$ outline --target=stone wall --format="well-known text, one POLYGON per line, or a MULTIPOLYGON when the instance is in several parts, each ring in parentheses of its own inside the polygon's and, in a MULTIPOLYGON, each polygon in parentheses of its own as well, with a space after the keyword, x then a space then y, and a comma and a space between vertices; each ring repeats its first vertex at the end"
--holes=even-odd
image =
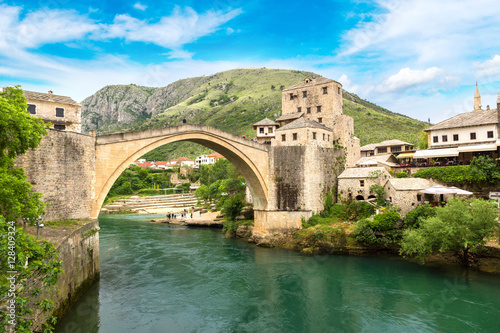
POLYGON ((92 203, 94 192, 95 170, 95 137, 73 132, 59 131, 50 129, 47 136, 43 138, 41 144, 33 151, 29 151, 17 159, 16 166, 24 168, 28 180, 33 186, 33 191, 43 193, 42 199, 47 205, 43 220, 84 219, 91 219, 92 203))
MULTIPOLYGON (((45 298, 50 297, 54 302, 55 312, 52 314, 60 319, 71 309, 71 307, 92 284, 99 279, 100 270, 99 259, 99 231, 98 221, 94 220, 84 225, 71 233, 59 244, 58 249, 60 253, 59 257, 62 262, 62 269, 65 271, 59 277, 56 290, 49 295, 41 295, 45 298)), ((46 322, 48 315, 38 312, 34 312, 34 323, 35 331, 39 331, 42 324, 46 322)))
POLYGON ((74 105, 49 101, 34 100, 28 99, 27 103, 36 106, 36 114, 32 115, 35 117, 40 117, 46 120, 56 124, 61 124, 66 126, 66 130, 81 133, 81 107, 78 105, 74 105), (64 117, 56 117, 56 108, 60 108, 64 109, 64 117))

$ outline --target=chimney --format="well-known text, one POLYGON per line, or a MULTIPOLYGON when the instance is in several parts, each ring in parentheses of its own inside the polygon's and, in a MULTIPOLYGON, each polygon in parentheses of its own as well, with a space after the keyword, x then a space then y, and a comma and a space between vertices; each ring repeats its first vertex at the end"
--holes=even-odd
POLYGON ((490 110, 490 106, 488 104, 486 107, 486 110, 490 110))
POLYGON ((49 89, 48 94, 49 99, 53 99, 53 92, 54 91, 50 90, 49 89))

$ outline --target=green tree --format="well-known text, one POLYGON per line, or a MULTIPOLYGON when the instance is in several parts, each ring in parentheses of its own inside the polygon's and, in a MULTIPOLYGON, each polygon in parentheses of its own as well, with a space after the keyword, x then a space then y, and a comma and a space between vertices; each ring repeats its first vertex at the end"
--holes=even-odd
MULTIPOLYGON (((56 283, 61 270, 61 263, 58 259, 58 253, 53 244, 45 241, 41 242, 26 233, 14 223, 20 218, 28 218, 32 221, 44 213, 44 205, 40 198, 40 194, 31 192, 31 186, 26 180, 26 176, 23 169, 14 167, 14 159, 28 150, 36 148, 47 133, 42 120, 31 116, 27 110, 26 100, 22 90, 18 87, 8 87, 5 92, 0 92, 0 248, 5 252, 0 257, 0 299, 4 299, 10 288, 9 277, 5 272, 12 271, 18 272, 14 275, 16 282, 16 318, 16 332, 31 332, 33 310, 29 306, 28 298, 35 299, 42 291, 28 283, 28 278, 35 276, 42 283, 42 288, 48 290, 56 283), (15 259, 12 263, 8 261, 10 257, 15 259)), ((52 300, 36 300, 33 304, 44 312, 50 312, 54 309, 52 300)), ((10 320, 6 311, 0 311, 0 321, 7 328, 10 320)), ((46 332, 52 331, 52 325, 48 324, 44 326, 46 332)), ((55 317, 50 317, 50 323, 55 324, 55 317)))
POLYGON ((209 200, 209 197, 208 186, 204 185, 200 185, 200 186, 195 192, 195 197, 199 200, 203 200, 206 204, 209 200))
POLYGON ((500 182, 500 168, 491 157, 487 156, 481 156, 477 157, 473 157, 470 167, 470 173, 473 179, 477 182, 488 182, 494 184, 500 182))
POLYGON ((421 149, 428 149, 428 133, 424 131, 421 131, 420 134, 419 138, 418 147, 421 149))
POLYGON ((27 110, 26 100, 20 87, 8 87, 5 92, 0 92, 0 215, 4 216, 8 221, 14 221, 21 217, 28 218, 32 221, 44 213, 44 205, 40 198, 40 194, 31 192, 31 185, 26 181, 26 177, 23 169, 14 167, 14 159, 28 150, 36 148, 40 142, 43 136, 47 134, 43 120, 32 117, 27 110))
POLYGON ((385 198, 384 200, 385 191, 384 187, 377 184, 374 184, 369 187, 370 193, 374 193, 376 196, 376 201, 377 205, 382 206, 385 204, 385 198))
POLYGON ((470 255, 474 253, 478 250, 478 245, 483 245, 487 237, 491 236, 498 228, 498 214, 494 203, 478 199, 471 199, 463 201, 459 199, 450 199, 447 206, 436 208, 436 215, 420 221, 420 228, 405 231, 401 245, 400 253, 406 256, 417 256, 423 263, 428 255, 438 252, 453 251, 461 260, 464 265, 469 265, 470 255))

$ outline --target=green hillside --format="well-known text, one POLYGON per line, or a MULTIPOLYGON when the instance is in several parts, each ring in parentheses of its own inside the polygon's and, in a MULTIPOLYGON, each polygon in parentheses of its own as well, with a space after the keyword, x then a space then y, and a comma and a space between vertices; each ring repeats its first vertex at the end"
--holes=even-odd
MULTIPOLYGON (((281 115, 281 90, 300 82, 306 77, 317 77, 315 73, 289 70, 259 68, 261 69, 238 69, 222 72, 212 75, 180 80, 162 88, 150 88, 134 86, 133 91, 138 93, 127 95, 124 86, 107 86, 83 102, 82 112, 85 128, 96 128, 101 134, 118 131, 132 131, 181 125, 184 118, 191 124, 202 124, 218 128, 234 134, 251 138, 256 135, 251 125, 267 117, 274 120, 281 115)), ((361 141, 361 145, 392 139, 398 139, 417 144, 420 131, 428 125, 424 123, 389 111, 348 92, 344 91, 344 113, 354 118, 355 134, 361 141)), ((144 157, 153 160, 163 160, 182 155, 192 158, 210 150, 192 143, 178 143, 158 148, 144 157)))

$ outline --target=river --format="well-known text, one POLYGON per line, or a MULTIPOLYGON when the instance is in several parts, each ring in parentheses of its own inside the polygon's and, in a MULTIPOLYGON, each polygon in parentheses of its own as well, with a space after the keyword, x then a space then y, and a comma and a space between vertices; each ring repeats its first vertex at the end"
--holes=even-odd
POLYGON ((308 256, 289 250, 260 248, 239 240, 225 238, 220 230, 215 230, 149 223, 151 216, 139 215, 100 215, 100 252, 101 280, 89 289, 68 315, 57 325, 56 332, 94 332, 109 333, 140 332, 401 332, 500 332, 500 278, 458 269, 424 267, 396 258, 315 255, 308 256))

